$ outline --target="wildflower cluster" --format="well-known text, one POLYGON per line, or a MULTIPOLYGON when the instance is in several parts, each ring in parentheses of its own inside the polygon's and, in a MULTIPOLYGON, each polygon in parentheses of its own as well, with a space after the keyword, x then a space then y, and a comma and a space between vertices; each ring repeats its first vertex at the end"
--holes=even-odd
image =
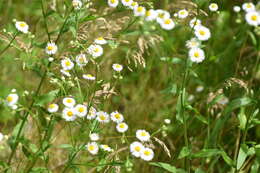
MULTIPOLYGON (((132 10, 133 10, 134 16, 139 17, 143 17, 145 21, 150 21, 148 22, 155 21, 164 29, 167 30, 172 30, 175 26, 176 25, 174 21, 172 19, 169 12, 165 10, 159 9, 147 9, 144 7, 138 4, 138 2, 131 0, 121 0, 122 5, 132 10)), ((114 8, 118 6, 119 4, 119 0, 108 0, 108 4, 109 6, 114 8)), ((181 16, 185 16, 187 11, 184 11, 184 15, 183 12, 180 12, 181 16)))

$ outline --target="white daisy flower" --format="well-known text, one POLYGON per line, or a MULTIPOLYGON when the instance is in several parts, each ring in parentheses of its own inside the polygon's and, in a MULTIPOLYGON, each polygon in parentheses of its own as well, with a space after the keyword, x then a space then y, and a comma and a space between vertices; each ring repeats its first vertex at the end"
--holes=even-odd
POLYGON ((130 151, 133 156, 137 157, 137 158, 141 156, 142 151, 144 150, 144 146, 141 144, 143 143, 137 142, 136 141, 130 144, 130 151))
POLYGON ((248 12, 255 11, 255 5, 253 3, 249 2, 245 3, 243 3, 242 8, 244 11, 248 12))
POLYGON ((119 0, 108 0, 108 4, 109 6, 114 8, 118 6, 119 2, 119 0))
POLYGON ((4 135, 0 132, 0 142, 4 139, 4 135))
POLYGON ((138 7, 138 3, 136 2, 132 2, 130 6, 128 7, 133 10, 138 7))
POLYGON ((190 48, 189 55, 189 56, 192 62, 200 63, 201 62, 205 59, 204 51, 202 49, 198 48, 192 48, 191 50, 190 48))
POLYGON ((100 144, 100 148, 105 151, 110 152, 114 151, 113 150, 112 148, 105 144, 102 144, 101 146, 100 144))
POLYGON ((55 43, 51 42, 49 43, 47 43, 47 45, 45 49, 45 51, 48 55, 52 55, 56 53, 58 49, 57 45, 55 43))
POLYGON ((200 45, 200 43, 197 38, 193 38, 187 41, 186 42, 186 47, 190 49, 199 47, 200 45))
POLYGON ((246 13, 245 18, 248 24, 253 26, 257 26, 260 25, 260 13, 253 11, 246 13))
POLYGON ((19 107, 16 105, 11 105, 11 107, 10 105, 11 109, 15 110, 19 107))
POLYGON ((166 124, 170 124, 171 122, 171 120, 169 119, 164 119, 164 123, 166 124))
POLYGON ((127 7, 131 6, 132 2, 133 4, 133 0, 121 0, 121 1, 124 6, 129 6, 127 7))
POLYGON ((215 3, 210 3, 209 8, 209 10, 214 12, 218 10, 218 5, 215 3))
POLYGON ((91 133, 89 136, 91 141, 98 141, 100 139, 99 134, 95 133, 91 133))
POLYGON ((28 24, 22 21, 16 21, 15 25, 18 31, 19 29, 20 32, 27 33, 28 33, 29 27, 30 26, 26 25, 28 24))
POLYGON ((76 56, 76 61, 77 65, 81 67, 85 66, 88 62, 88 59, 87 59, 85 54, 80 54, 76 56))
POLYGON ((65 70, 61 69, 60 72, 64 75, 68 77, 71 77, 71 73, 70 75, 69 70, 65 70))
POLYGON ((103 53, 103 48, 99 45, 90 45, 88 48, 88 52, 95 58, 96 58, 102 55, 103 53))
POLYGON ((87 113, 87 107, 86 106, 81 104, 77 104, 75 107, 75 111, 77 116, 81 117, 85 117, 87 113))
POLYGON ((200 20, 196 18, 192 18, 194 19, 190 20, 189 24, 191 28, 195 28, 201 25, 201 20, 200 20))
POLYGON ((96 79, 95 76, 94 76, 90 74, 83 74, 83 78, 89 80, 95 80, 96 79))
POLYGON ((147 10, 145 14, 145 20, 148 21, 152 21, 156 19, 157 17, 157 12, 155 10, 151 9, 149 10, 147 10))
POLYGON ((63 69, 63 70, 67 71, 73 69, 74 65, 74 64, 69 58, 65 58, 61 60, 61 65, 63 69))
POLYGON ((137 6, 139 7, 134 8, 134 15, 137 16, 145 16, 146 12, 146 11, 145 7, 141 6, 137 6))
POLYGON ((139 140, 143 142, 151 140, 150 139, 150 135, 147 131, 143 130, 137 130, 136 132, 136 136, 139 140))
POLYGON ((88 112, 87 119, 92 120, 90 119, 95 119, 96 117, 96 109, 94 107, 90 107, 88 112))
POLYGON ((210 30, 207 28, 201 25, 201 26, 195 28, 195 34, 198 39, 204 41, 208 40, 211 36, 210 30))
POLYGON ((122 122, 123 123, 118 123, 116 127, 116 128, 119 133, 123 133, 127 131, 128 129, 128 125, 126 123, 122 122))
POLYGON ((76 102, 73 98, 67 97, 63 99, 63 104, 67 107, 71 108, 75 106, 74 105, 76 104, 76 102))
POLYGON ((91 154, 96 155, 98 153, 99 149, 98 144, 95 142, 89 142, 86 146, 86 148, 91 154))
POLYGON ((102 123, 108 123, 110 121, 109 116, 106 112, 100 111, 96 113, 97 116, 97 120, 102 123))
POLYGON ((72 5, 76 10, 77 8, 77 10, 81 8, 83 4, 82 3, 80 0, 74 0, 72 1, 72 5))
POLYGON ((48 107, 48 112, 53 113, 57 112, 59 108, 60 107, 56 104, 52 103, 53 104, 49 104, 48 107))
POLYGON ((141 158, 146 161, 149 161, 153 159, 154 155, 154 153, 152 149, 148 148, 144 148, 141 153, 141 158))
POLYGON ((62 117, 67 121, 74 121, 77 117, 76 118, 76 113, 74 109, 75 108, 64 108, 62 113, 62 117))
POLYGON ((123 70, 123 66, 119 64, 113 64, 112 67, 115 71, 119 72, 123 70))
POLYGON ((239 11, 240 13, 241 8, 238 6, 234 6, 233 9, 233 11, 238 13, 239 11))
POLYGON ((117 123, 120 123, 124 121, 124 118, 122 114, 121 115, 118 111, 114 111, 116 112, 113 112, 109 115, 111 115, 111 120, 117 123))
POLYGON ((196 87, 196 92, 202 92, 204 89, 204 87, 200 85, 196 87))
POLYGON ((18 102, 19 96, 15 93, 11 93, 13 94, 9 94, 6 98, 6 101, 8 105, 8 106, 12 106, 14 105, 18 102))
POLYGON ((157 15, 156 20, 158 23, 163 23, 165 19, 169 19, 170 17, 170 13, 169 12, 164 10, 159 9, 157 10, 156 11, 157 15))
POLYGON ((182 19, 186 18, 188 15, 189 14, 187 10, 185 9, 178 11, 178 17, 182 19))
POLYGON ((48 58, 49 62, 53 62, 54 60, 54 58, 52 57, 50 57, 48 58))
POLYGON ((97 38, 93 41, 97 44, 102 45, 107 44, 107 42, 103 37, 99 37, 97 38))
POLYGON ((174 28, 175 26, 175 24, 172 19, 168 18, 170 19, 166 19, 161 23, 160 24, 161 27, 166 30, 170 30, 174 28))

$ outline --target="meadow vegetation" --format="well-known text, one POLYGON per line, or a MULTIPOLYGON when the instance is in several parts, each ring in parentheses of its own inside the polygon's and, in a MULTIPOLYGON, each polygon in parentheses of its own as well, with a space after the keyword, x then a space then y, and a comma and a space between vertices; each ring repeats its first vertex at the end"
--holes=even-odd
POLYGON ((0 173, 41 173, 92 172, 117 173, 123 172, 144 173, 260 173, 260 116, 259 112, 260 88, 260 2, 254 1, 164 0, 0 0, 0 87, 0 173))

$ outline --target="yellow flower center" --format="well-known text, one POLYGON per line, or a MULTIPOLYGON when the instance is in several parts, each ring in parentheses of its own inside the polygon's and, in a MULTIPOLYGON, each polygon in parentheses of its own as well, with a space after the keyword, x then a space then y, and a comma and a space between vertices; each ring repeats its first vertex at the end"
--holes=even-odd
POLYGON ((96 148, 92 145, 90 145, 89 147, 88 145, 88 150, 91 151, 92 151, 96 148))
POLYGON ((252 7, 251 4, 248 3, 246 6, 247 8, 251 8, 252 7))
POLYGON ((148 156, 152 153, 150 151, 146 150, 145 152, 144 150, 144 155, 148 156))
POLYGON ((73 112, 72 111, 68 111, 67 114, 69 117, 73 116, 73 112))
MULTIPOLYGON (((70 66, 71 64, 71 62, 70 61, 66 61, 65 64, 66 66, 70 66)), ((67 102, 69 103, 68 101, 70 100, 70 103, 73 102, 69 99, 67 102)))
POLYGON ((95 52, 97 52, 95 53, 99 52, 99 48, 95 48, 94 51, 95 52))
POLYGON ((216 4, 212 4, 211 7, 212 8, 216 8, 216 4))
POLYGON ((146 16, 151 16, 151 11, 150 10, 146 12, 146 16))
POLYGON ((104 115, 100 115, 100 119, 103 121, 107 119, 106 118, 104 115))
POLYGON ((84 62, 84 58, 82 57, 80 57, 79 60, 82 64, 84 62))
POLYGON ((141 149, 141 147, 140 146, 136 146, 135 149, 135 151, 139 152, 141 149))
POLYGON ((55 104, 50 104, 49 107, 51 109, 55 108, 55 104))
POLYGON ((137 2, 133 2, 131 5, 132 7, 133 5, 133 7, 137 5, 137 2))
POLYGON ((181 11, 180 13, 181 15, 185 15, 185 11, 181 11))
POLYGON ((9 96, 5 99, 9 102, 12 102, 13 101, 13 97, 11 96, 9 96))
POLYGON ((164 15, 164 13, 159 13, 158 16, 160 18, 164 18, 165 13, 164 15))
POLYGON ((107 145, 103 145, 103 148, 109 148, 109 146, 107 145))
POLYGON ((141 136, 143 136, 143 137, 147 135, 145 132, 141 132, 141 136))
POLYGON ((72 99, 67 99, 66 103, 67 102, 68 103, 72 103, 72 99))
POLYGON ((97 40, 104 40, 104 38, 102 37, 98 37, 97 40))
POLYGON ((84 107, 81 107, 77 110, 81 113, 84 112, 84 107))
POLYGON ((204 36, 206 34, 205 31, 201 30, 199 32, 200 35, 204 36))
POLYGON ((171 20, 169 19, 167 19, 163 22, 168 25, 169 24, 171 23, 171 20))
POLYGON ((198 58, 199 57, 199 53, 197 52, 195 52, 194 55, 194 57, 198 58))
POLYGON ((117 114, 114 115, 116 119, 118 119, 122 116, 121 115, 117 113, 117 114))
POLYGON ((124 128, 125 126, 126 125, 122 123, 120 124, 119 125, 120 128, 124 128))
POLYGON ((21 26, 19 27, 25 27, 27 25, 23 22, 22 21, 19 25, 21 26))
POLYGON ((49 51, 53 50, 53 46, 48 46, 47 49, 49 51))
POLYGON ((257 16, 256 15, 252 15, 251 18, 252 19, 250 20, 257 21, 257 16))
POLYGON ((125 2, 129 2, 131 0, 125 0, 125 2))
POLYGON ((138 7, 137 10, 138 12, 142 12, 143 11, 143 7, 138 7))

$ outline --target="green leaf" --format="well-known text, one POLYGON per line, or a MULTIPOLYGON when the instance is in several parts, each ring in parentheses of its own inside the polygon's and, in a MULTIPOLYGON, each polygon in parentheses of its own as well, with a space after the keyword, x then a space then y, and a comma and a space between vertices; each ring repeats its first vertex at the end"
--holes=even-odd
POLYGON ((202 169, 198 168, 195 170, 195 173, 205 173, 202 169))
POLYGON ((242 108, 240 113, 238 115, 239 123, 240 123, 239 127, 241 130, 245 130, 246 125, 247 121, 247 118, 245 114, 244 108, 242 108))
POLYGON ((260 168, 260 164, 258 160, 255 160, 253 165, 251 167, 251 172, 249 173, 259 173, 260 168))
POLYGON ((73 149, 73 146, 70 144, 62 144, 60 145, 56 148, 69 149, 73 149))
POLYGON ((210 157, 217 155, 223 154, 222 153, 222 151, 218 149, 204 149, 196 153, 190 155, 195 158, 210 157))
POLYGON ((39 106, 43 106, 53 101, 57 96, 59 92, 58 88, 57 90, 54 90, 46 94, 40 96, 36 98, 35 105, 39 106))
POLYGON ((177 106, 176 104, 176 109, 177 115, 176 113, 176 118, 182 125, 183 123, 183 117, 181 117, 181 92, 178 97, 177 106))
POLYGON ((249 105, 253 103, 253 100, 247 97, 243 97, 245 98, 239 98, 231 101, 226 107, 223 112, 223 113, 222 117, 218 119, 214 127, 210 136, 210 140, 209 142, 210 146, 215 146, 216 144, 216 142, 220 132, 221 132, 221 128, 222 130, 225 123, 229 118, 231 114, 231 112, 240 107, 248 106, 249 105))
POLYGON ((190 155, 191 151, 191 149, 187 147, 183 147, 178 157, 178 159, 180 159, 190 155))
POLYGON ((235 165, 234 161, 229 157, 225 151, 222 151, 221 155, 223 159, 229 166, 234 167, 235 165))
POLYGON ((239 150, 239 152, 237 160, 237 164, 236 167, 238 171, 240 168, 241 168, 247 157, 247 155, 248 147, 244 144, 242 144, 239 150))
POLYGON ((152 162, 148 164, 159 167, 169 172, 174 173, 185 173, 185 171, 181 169, 177 169, 177 168, 167 163, 159 162, 152 162))

